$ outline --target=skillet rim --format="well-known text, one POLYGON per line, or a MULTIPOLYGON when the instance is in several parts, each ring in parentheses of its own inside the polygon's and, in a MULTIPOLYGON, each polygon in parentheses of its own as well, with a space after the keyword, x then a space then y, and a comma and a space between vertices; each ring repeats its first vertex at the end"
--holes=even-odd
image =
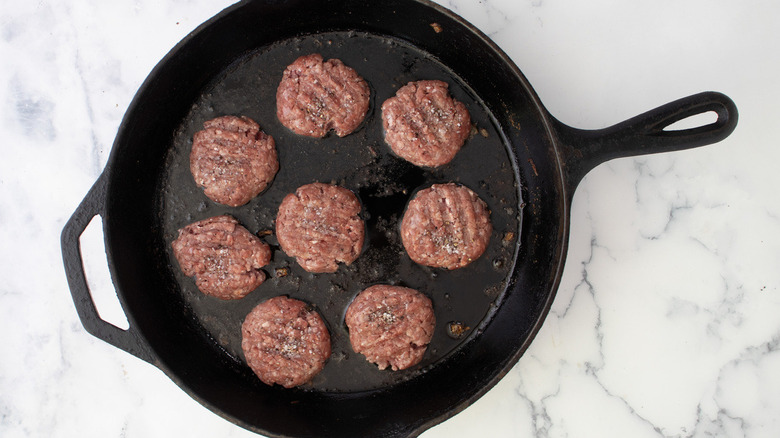
MULTIPOLYGON (((551 274, 553 282, 536 320, 521 346, 508 356, 503 365, 492 373, 492 377, 482 384, 481 388, 451 407, 448 411, 426 419, 404 433, 415 435, 457 414, 482 396, 507 374, 527 349, 544 322, 554 299, 561 277, 565 260, 569 227, 569 206, 566 202, 563 166, 548 112, 544 108, 535 92, 514 62, 488 37, 473 25, 453 12, 435 3, 425 0, 412 0, 409 2, 433 9, 461 26, 460 32, 469 34, 487 46, 515 78, 533 103, 536 114, 542 120, 551 152, 554 157, 554 167, 557 171, 556 185, 560 216, 559 230, 556 239, 558 251, 555 257, 555 268, 551 274)), ((115 283, 122 276, 115 269, 116 255, 114 249, 119 246, 108 242, 116 234, 112 228, 118 225, 112 221, 112 188, 118 180, 117 164, 122 158, 121 144, 133 115, 145 102, 144 96, 154 84, 162 69, 167 67, 171 59, 225 17, 238 12, 248 5, 260 3, 260 1, 236 3, 220 12, 202 24, 178 43, 155 67, 141 86, 132 101, 121 123, 105 169, 106 192, 104 226, 109 268, 115 283)), ((152 362, 189 395, 214 412, 243 427, 265 434, 270 432, 245 423, 222 412, 220 408, 188 387, 168 363, 161 358, 159 354, 152 352, 152 362)), ((147 345, 151 345, 148 334, 144 334, 143 323, 136 320, 137 313, 125 311, 130 324, 147 345)), ((515 285, 520 242, 519 238, 515 244, 514 258, 507 291, 515 285)), ((515 176, 521 181, 523 176, 519 170, 518 151, 505 140, 505 144, 511 151, 515 176)), ((123 288, 116 287, 123 308, 128 309, 123 288)), ((520 199, 528 199, 525 194, 519 193, 520 199)), ((526 224, 525 217, 520 225, 524 228, 526 224)), ((507 298, 503 296, 501 306, 507 298)), ((523 180, 522 188, 527 187, 523 180)))

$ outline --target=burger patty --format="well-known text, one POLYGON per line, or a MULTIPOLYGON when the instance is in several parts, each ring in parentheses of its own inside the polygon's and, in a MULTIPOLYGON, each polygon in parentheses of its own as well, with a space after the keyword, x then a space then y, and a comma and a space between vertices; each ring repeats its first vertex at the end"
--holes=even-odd
POLYGON ((190 168, 197 185, 205 188, 205 195, 213 201, 233 207, 244 205, 264 190, 273 179, 279 168, 274 139, 260 130, 259 124, 247 117, 223 116, 204 122, 204 130, 194 133, 190 162, 190 168))
POLYGON ((313 137, 324 137, 331 129, 340 137, 350 134, 361 124, 367 112, 369 105, 370 90, 365 80, 353 69, 345 65, 338 59, 323 60, 321 55, 316 53, 299 57, 284 70, 276 95, 277 109, 277 117, 283 125, 297 134, 313 137))
POLYGON ((398 286, 382 285, 374 285, 361 292, 348 307, 345 318, 349 331, 350 342, 354 351, 364 355, 367 360, 378 365, 379 369, 390 367, 394 370, 402 370, 417 364, 421 361, 432 337, 435 325, 435 317, 430 299, 413 289, 398 286))
POLYGON ((408 205, 401 223, 401 232, 402 242, 410 258, 417 263, 428 266, 455 269, 466 266, 481 255, 487 247, 492 231, 492 227, 487 206, 475 193, 465 186, 449 183, 434 185, 417 193, 408 205))
POLYGON ((438 167, 451 161, 460 149, 470 134, 471 126, 470 115, 464 104, 452 98, 449 93, 447 83, 437 80, 424 80, 409 83, 398 90, 395 96, 386 100, 381 106, 385 139, 395 154, 419 167, 438 167))
POLYGON ((225 300, 242 298, 265 281, 266 274, 260 269, 270 262, 271 254, 270 247, 242 226, 232 217, 225 215, 202 220, 186 226, 179 230, 178 238, 172 243, 173 253, 185 275, 196 278, 196 286, 204 293, 225 300))
POLYGON ((282 296, 277 296, 259 304, 248 314, 242 325, 242 348, 248 365, 263 383, 270 385, 279 384, 286 388, 294 387, 307 382, 322 370, 331 353, 331 344, 329 332, 323 320, 315 310, 304 302, 282 296))
POLYGON ((299 264, 307 271, 315 273, 336 272, 339 262, 349 264, 356 260, 362 248, 364 237, 364 223, 358 216, 361 206, 356 196, 347 188, 321 183, 313 183, 299 187, 294 194, 288 194, 283 200, 279 208, 276 220, 276 235, 283 251, 296 259, 299 264))

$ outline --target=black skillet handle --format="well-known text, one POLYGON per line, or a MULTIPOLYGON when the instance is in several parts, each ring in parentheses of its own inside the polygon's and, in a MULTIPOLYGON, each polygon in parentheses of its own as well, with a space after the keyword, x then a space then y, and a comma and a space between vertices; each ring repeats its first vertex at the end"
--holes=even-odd
POLYGON ((737 124, 738 114, 736 106, 730 98, 718 92, 704 92, 677 100, 610 127, 598 130, 582 130, 573 128, 554 120, 553 125, 562 147, 570 201, 574 190, 586 173, 599 164, 615 158, 681 150, 711 144, 722 140, 732 133, 737 124), (717 116, 717 121, 701 126, 678 130, 666 130, 669 126, 686 118, 713 111, 717 116))
POLYGON ((92 219, 97 215, 103 216, 105 204, 106 183, 107 179, 104 172, 95 183, 66 224, 61 235, 61 247, 66 274, 74 303, 79 317, 83 325, 88 332, 100 339, 148 362, 153 363, 154 359, 148 346, 138 332, 134 330, 131 322, 129 330, 121 329, 105 321, 100 317, 91 296, 84 271, 81 253, 80 237, 92 219))

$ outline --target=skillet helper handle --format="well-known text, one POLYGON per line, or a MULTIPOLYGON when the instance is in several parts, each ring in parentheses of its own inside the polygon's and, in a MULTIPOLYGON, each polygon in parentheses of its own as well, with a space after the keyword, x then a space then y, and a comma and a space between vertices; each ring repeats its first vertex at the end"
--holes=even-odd
POLYGON ((150 363, 154 360, 149 348, 138 332, 134 329, 131 322, 129 330, 123 330, 104 320, 100 317, 90 292, 85 275, 81 252, 80 237, 93 218, 98 215, 103 216, 105 204, 106 184, 107 179, 104 172, 95 183, 66 224, 61 235, 61 246, 66 275, 78 316, 87 332, 108 343, 150 363))
POLYGON ((682 150, 711 144, 725 139, 736 127, 738 119, 738 111, 733 101, 723 94, 709 91, 689 96, 669 103, 613 126, 597 130, 583 130, 570 127, 556 120, 552 123, 562 145, 570 198, 584 175, 601 163, 615 158, 682 150), (701 126, 677 130, 666 129, 675 123, 690 117, 712 112, 718 116, 714 122, 701 126))

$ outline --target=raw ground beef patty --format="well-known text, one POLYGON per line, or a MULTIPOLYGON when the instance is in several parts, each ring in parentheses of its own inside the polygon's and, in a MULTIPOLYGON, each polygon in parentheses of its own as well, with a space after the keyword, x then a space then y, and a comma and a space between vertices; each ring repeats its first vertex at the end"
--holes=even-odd
POLYGON ((455 269, 466 266, 481 255, 487 247, 492 231, 492 227, 487 206, 473 191, 464 186, 452 183, 434 185, 418 192, 408 205, 401 223, 401 232, 402 242, 410 258, 417 263, 428 266, 455 269))
POLYGON ((359 256, 364 240, 364 223, 358 216, 361 206, 356 196, 347 188, 321 183, 311 183, 298 188, 294 194, 288 194, 283 200, 279 208, 276 220, 276 235, 283 251, 290 256, 295 257, 298 263, 306 270, 313 273, 336 272, 339 262, 350 264, 359 256))
POLYGON ((265 273, 260 269, 270 261, 271 253, 269 246, 242 226, 232 217, 225 215, 202 220, 186 226, 179 230, 179 236, 172 244, 173 252, 184 274, 196 278, 196 285, 203 293, 223 299, 238 299, 244 297, 262 283, 266 277, 265 273))
POLYGON ((278 384, 286 388, 290 388, 305 383, 322 370, 331 353, 331 344, 329 332, 323 320, 312 307, 301 301, 282 296, 278 296, 263 302, 256 306, 247 316, 242 325, 242 347, 247 363, 260 380, 269 385, 278 384))
POLYGON ((424 80, 409 83, 398 90, 395 96, 386 100, 381 106, 385 139, 395 154, 417 166, 428 167, 438 167, 451 161, 460 149, 470 134, 471 126, 470 115, 464 104, 452 98, 449 93, 447 83, 437 80, 424 80))
POLYGON ((394 370, 402 370, 417 364, 421 361, 433 334, 435 320, 431 300, 416 290, 399 286, 375 285, 364 290, 353 300, 346 312, 345 321, 349 329, 350 341, 355 352, 365 355, 367 360, 378 365, 379 369, 384 369, 389 366, 394 370))
POLYGON ((297 134, 313 137, 324 137, 331 129, 340 137, 350 134, 362 123, 369 106, 370 90, 365 80, 353 69, 337 59, 324 60, 321 55, 316 53, 300 57, 287 67, 284 72, 276 94, 278 119, 283 125, 297 134))
POLYGON ((260 130, 259 124, 247 117, 223 116, 204 122, 204 129, 195 133, 190 158, 190 168, 197 185, 204 187, 206 196, 218 203, 234 207, 244 205, 264 190, 273 179, 279 168, 274 139, 260 130))

